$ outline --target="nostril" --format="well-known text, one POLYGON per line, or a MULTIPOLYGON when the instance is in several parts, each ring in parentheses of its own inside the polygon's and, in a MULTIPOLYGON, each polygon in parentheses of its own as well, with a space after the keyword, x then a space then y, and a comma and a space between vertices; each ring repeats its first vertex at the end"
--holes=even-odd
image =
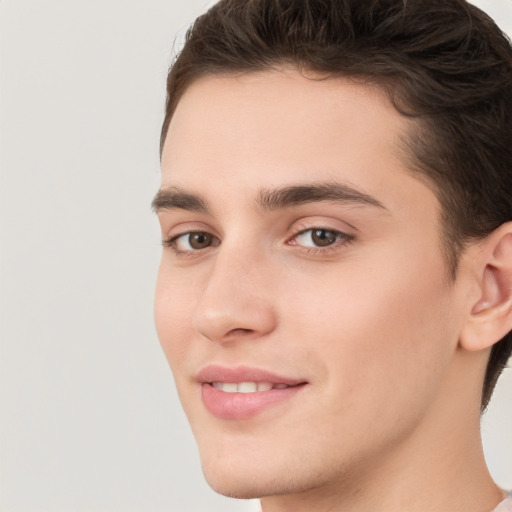
POLYGON ((240 328, 237 328, 233 329, 226 334, 226 337, 233 336, 242 336, 253 333, 254 332, 252 329, 240 328))

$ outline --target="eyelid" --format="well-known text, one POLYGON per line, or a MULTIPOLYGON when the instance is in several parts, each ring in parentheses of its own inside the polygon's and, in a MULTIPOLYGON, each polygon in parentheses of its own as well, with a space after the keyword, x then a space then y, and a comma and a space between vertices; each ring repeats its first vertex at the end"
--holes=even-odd
POLYGON ((162 246, 171 250, 176 256, 193 258, 203 254, 213 247, 220 245, 220 237, 215 229, 213 229, 210 225, 200 221, 187 221, 174 223, 170 226, 166 227, 162 224, 162 246), (213 244, 202 249, 179 249, 176 245, 176 241, 180 238, 195 233, 204 233, 212 236, 216 242, 213 244))
MULTIPOLYGON (((343 241, 353 240, 355 236, 345 232, 338 229, 331 228, 322 226, 315 226, 313 227, 304 229, 299 231, 292 236, 288 240, 290 241, 296 239, 300 236, 306 234, 304 233, 312 232, 317 230, 322 231, 327 231, 333 233, 343 239, 343 241)), ((335 245, 336 241, 335 243, 324 247, 325 248, 335 245)), ((298 245, 297 243, 292 245, 298 245)), ((318 248, 323 248, 319 246, 318 248)))
MULTIPOLYGON (((325 253, 336 250, 340 250, 342 246, 346 245, 355 239, 355 235, 350 233, 349 230, 334 225, 341 222, 336 219, 330 220, 308 217, 295 222, 290 229, 292 232, 285 239, 285 244, 307 253, 325 253), (339 239, 328 245, 307 245, 298 243, 297 238, 305 234, 316 230, 324 230, 335 234, 339 239)), ((185 222, 174 226, 168 231, 168 235, 162 239, 162 245, 167 248, 170 248, 176 255, 184 257, 191 257, 198 256, 220 245, 221 241, 215 230, 201 222, 185 222), (204 233, 210 235, 213 239, 213 243, 203 248, 178 249, 177 242, 181 237, 189 236, 195 233, 204 233)))
POLYGON ((349 223, 336 217, 333 217, 321 215, 310 215, 298 219, 293 222, 287 230, 293 235, 290 236, 295 236, 305 231, 315 229, 322 229, 339 232, 347 235, 354 236, 359 231, 356 227, 349 223))
POLYGON ((173 235, 162 240, 162 244, 166 247, 169 247, 179 254, 192 253, 197 253, 202 252, 212 247, 216 247, 220 244, 220 240, 217 236, 210 232, 205 230, 189 230, 173 235), (213 244, 201 249, 187 249, 183 250, 177 248, 177 242, 180 238, 188 236, 189 237, 194 234, 202 234, 211 236, 214 242, 213 244))
POLYGON ((161 221, 161 225, 162 237, 168 240, 175 238, 188 233, 197 232, 204 232, 220 238, 216 230, 208 223, 198 220, 184 220, 169 218, 165 222, 161 221))
POLYGON ((332 252, 338 252, 355 240, 356 236, 353 232, 357 229, 351 225, 336 218, 327 218, 323 216, 301 218, 293 224, 290 228, 291 233, 286 240, 286 244, 303 253, 314 255, 326 255, 332 252), (323 246, 314 244, 310 245, 299 244, 297 240, 300 236, 316 230, 324 230, 335 234, 339 239, 328 245, 323 246))

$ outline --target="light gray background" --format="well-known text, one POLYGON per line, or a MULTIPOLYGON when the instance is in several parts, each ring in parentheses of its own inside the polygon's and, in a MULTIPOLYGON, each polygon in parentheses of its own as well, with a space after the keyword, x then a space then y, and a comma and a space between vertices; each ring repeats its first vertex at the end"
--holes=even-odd
MULTIPOLYGON (((164 81, 174 39, 205 8, 206 0, 86 0, 4 0, 0 2, 0 161, 1 165, 0 204, 1 251, 0 256, 0 511, 5 512, 222 512, 255 510, 256 503, 231 500, 215 495, 202 480, 195 445, 178 402, 171 376, 152 325, 152 295, 159 255, 159 232, 148 206, 159 182, 158 141, 164 98, 164 81)), ((512 487, 512 370, 507 370, 482 427, 491 472, 502 486, 512 487)), ((512 34, 512 0, 477 1, 512 34)))

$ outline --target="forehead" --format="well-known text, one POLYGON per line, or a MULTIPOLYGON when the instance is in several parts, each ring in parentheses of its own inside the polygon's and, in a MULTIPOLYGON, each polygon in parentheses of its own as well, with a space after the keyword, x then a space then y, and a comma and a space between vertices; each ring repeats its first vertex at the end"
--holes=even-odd
POLYGON ((403 141, 412 123, 397 112, 384 92, 379 88, 344 78, 324 78, 312 75, 304 76, 295 69, 281 69, 240 75, 202 77, 192 84, 181 98, 170 124, 162 156, 162 186, 178 186, 209 195, 226 194, 237 187, 255 191, 265 187, 279 187, 291 182, 336 181, 353 184, 373 195, 396 178, 402 179, 401 189, 419 181, 407 171, 406 159, 403 155, 403 141))
POLYGON ((362 128, 364 124, 357 120, 367 121, 370 116, 373 122, 367 128, 380 128, 383 134, 391 135, 390 126, 405 130, 409 122, 393 108, 387 95, 377 86, 357 82, 348 78, 327 78, 312 74, 305 76, 295 69, 280 69, 233 75, 205 76, 192 83, 185 92, 179 102, 170 124, 167 136, 201 137, 204 144, 217 135, 226 139, 238 135, 243 137, 249 128, 254 131, 260 129, 261 144, 269 141, 277 131, 283 137, 287 134, 309 136, 320 130, 325 138, 327 130, 338 136, 340 129, 346 128, 345 135, 352 131, 354 138, 365 133, 353 133, 355 126, 362 128), (333 132, 333 123, 337 129, 333 132))

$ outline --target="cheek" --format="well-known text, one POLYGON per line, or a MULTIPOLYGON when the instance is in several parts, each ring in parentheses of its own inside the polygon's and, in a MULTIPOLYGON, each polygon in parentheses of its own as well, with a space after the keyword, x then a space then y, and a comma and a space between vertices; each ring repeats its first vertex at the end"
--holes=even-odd
POLYGON ((172 369, 183 362, 190 332, 192 312, 197 300, 193 285, 188 287, 179 273, 170 269, 163 260, 160 266, 157 278, 154 302, 154 317, 156 329, 160 343, 172 369))
POLYGON ((439 382, 456 344, 457 336, 454 322, 444 313, 449 310, 449 292, 445 278, 445 268, 437 252, 404 255, 405 259, 387 253, 372 265, 362 260, 350 262, 324 275, 315 275, 314 283, 302 280, 301 291, 289 300, 286 307, 290 317, 289 326, 295 318, 294 339, 300 339, 309 349, 308 357, 313 361, 321 357, 326 369, 323 377, 329 398, 344 408, 349 404, 352 410, 381 411, 385 416, 392 395, 395 409, 416 403, 420 396, 427 397, 439 382))

